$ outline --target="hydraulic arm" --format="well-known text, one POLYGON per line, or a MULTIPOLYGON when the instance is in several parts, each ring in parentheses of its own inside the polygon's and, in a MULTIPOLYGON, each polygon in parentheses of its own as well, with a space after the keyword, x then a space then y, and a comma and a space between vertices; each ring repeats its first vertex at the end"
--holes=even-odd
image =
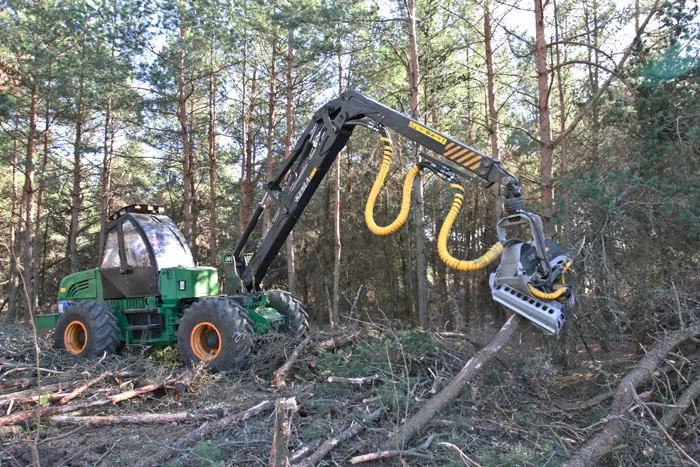
POLYGON ((412 182, 420 171, 427 169, 451 184, 454 194, 453 204, 438 238, 438 251, 443 261, 454 269, 466 271, 483 268, 505 251, 516 268, 509 268, 501 274, 502 265, 491 279, 494 299, 531 320, 551 333, 556 333, 564 321, 564 299, 572 297, 569 289, 562 285, 564 271, 571 263, 563 254, 553 260, 546 244, 539 215, 526 212, 519 180, 503 168, 497 160, 356 92, 350 91, 324 105, 313 116, 289 156, 266 185, 266 193, 254 211, 231 256, 237 277, 236 282, 227 277, 227 293, 248 293, 260 290, 267 271, 329 169, 357 126, 364 126, 377 131, 384 146, 383 161, 368 200, 365 216, 370 231, 385 236, 398 230, 408 217, 412 182), (485 188, 497 183, 504 187, 504 208, 506 216, 498 222, 499 241, 482 257, 472 261, 460 260, 451 256, 446 247, 450 230, 462 204, 464 190, 460 180, 467 180, 485 188), (378 226, 373 219, 374 203, 387 175, 393 149, 387 128, 442 156, 439 160, 424 154, 422 160, 411 168, 404 184, 401 210, 396 220, 387 226, 378 226), (246 262, 243 251, 267 204, 272 200, 277 207, 268 228, 246 262), (524 223, 532 230, 532 244, 516 239, 507 239, 507 227, 524 223), (528 259, 527 274, 519 273, 517 267, 528 259))

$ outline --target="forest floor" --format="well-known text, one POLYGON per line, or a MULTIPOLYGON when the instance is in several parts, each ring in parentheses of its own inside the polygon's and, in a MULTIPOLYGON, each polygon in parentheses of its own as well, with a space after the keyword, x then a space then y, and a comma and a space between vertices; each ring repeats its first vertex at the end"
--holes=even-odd
MULTIPOLYGON (((284 364, 296 345, 285 337, 274 334, 257 338, 252 366, 246 372, 212 374, 203 368, 187 369, 178 363, 174 349, 130 348, 120 354, 84 360, 51 348, 52 333, 39 335, 42 391, 18 393, 36 387, 36 365, 31 333, 20 327, 0 327, 0 466, 30 466, 37 455, 42 466, 129 466, 150 459, 159 451, 166 450, 166 462, 155 464, 173 466, 268 465, 274 425, 274 402, 280 398, 295 398, 298 410, 293 414, 289 449, 293 452, 301 446, 317 448, 319 443, 361 423, 362 431, 332 448, 319 465, 349 465, 352 457, 376 451, 387 435, 453 378, 458 371, 487 341, 484 336, 451 335, 401 330, 377 323, 339 332, 315 332, 283 388, 272 385, 273 373, 284 364), (33 416, 19 423, 2 423, 3 417, 60 405, 55 393, 67 394, 80 385, 105 373, 109 374, 66 403, 78 408, 59 419, 33 416), (230 424, 187 446, 180 441, 206 423, 250 408, 268 400, 267 408, 245 420, 230 424), (123 420, 121 424, 76 424, 77 416, 148 415, 163 423, 123 420), (167 380, 172 381, 163 388, 118 402, 88 407, 87 403, 167 380), (363 331, 351 345, 327 351, 318 349, 321 341, 363 331), (328 382, 328 377, 358 378, 379 375, 371 382, 361 385, 328 382), (188 412, 187 420, 167 421, 166 414, 188 412), (382 408, 380 420, 368 420, 368 414, 382 408)), ((574 368, 564 371, 553 364, 532 342, 545 342, 526 329, 509 343, 470 386, 405 449, 412 449, 405 457, 368 462, 364 465, 402 465, 559 466, 599 429, 610 402, 588 406, 588 399, 611 391, 639 357, 633 344, 619 343, 608 354, 593 346, 577 349, 574 368)), ((612 465, 684 465, 684 460, 661 435, 640 426, 638 436, 606 460, 612 465)), ((680 427, 675 437, 691 457, 699 458, 697 419, 680 427)))

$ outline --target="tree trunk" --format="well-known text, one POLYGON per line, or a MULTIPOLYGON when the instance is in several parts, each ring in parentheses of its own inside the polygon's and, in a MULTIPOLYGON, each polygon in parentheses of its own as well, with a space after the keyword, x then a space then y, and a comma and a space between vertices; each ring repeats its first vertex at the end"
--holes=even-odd
POLYGON ((21 275, 24 288, 26 304, 25 311, 25 325, 30 327, 34 312, 34 308, 30 298, 33 296, 33 289, 34 285, 31 281, 34 275, 33 272, 35 267, 33 250, 35 241, 33 212, 34 202, 34 179, 36 140, 36 133, 39 95, 39 87, 36 76, 32 76, 31 100, 29 130, 27 137, 27 151, 25 163, 25 181, 24 185, 25 211, 25 244, 23 272, 21 275))
MULTIPOLYGON (((37 203, 36 226, 38 232, 42 224, 42 216, 43 200, 45 188, 45 181, 50 143, 50 102, 47 98, 45 114, 45 123, 43 143, 43 155, 40 173, 39 189, 37 203)), ((40 287, 39 274, 40 270, 39 265, 40 248, 37 246, 34 250, 34 261, 35 267, 33 281, 35 285, 32 299, 35 309, 38 308, 39 300, 39 293, 40 287)), ((44 250, 46 247, 46 236, 42 244, 44 250)), ((49 224, 47 219, 46 224, 49 224)))
POLYGON ((190 164, 191 160, 190 155, 191 151, 187 110, 187 97, 185 87, 185 47, 184 42, 185 32, 184 19, 180 19, 179 37, 180 45, 178 71, 178 118, 180 126, 182 146, 183 148, 183 197, 183 234, 190 245, 192 244, 192 194, 191 190, 192 182, 192 168, 190 164))
POLYGON ((549 73, 547 63, 547 48, 545 35, 544 8, 543 0, 534 0, 535 6, 536 27, 535 50, 536 67, 538 80, 539 147, 540 157, 539 171, 541 187, 540 196, 542 205, 543 221, 547 226, 551 222, 553 213, 552 200, 553 195, 552 180, 553 146, 549 100, 549 73))
POLYGON ((456 376, 437 394, 427 401, 419 411, 407 420, 393 432, 391 437, 383 444, 383 449, 399 448, 401 449, 425 427, 436 414, 457 398, 465 387, 500 350, 509 340, 517 328, 521 320, 520 315, 514 313, 506 322, 498 333, 490 343, 469 360, 456 376))
POLYGON ((291 422, 292 416, 298 409, 295 397, 285 399, 278 399, 276 403, 275 416, 275 422, 272 441, 272 447, 268 465, 271 467, 282 467, 291 465, 288 458, 289 452, 288 445, 291 435, 291 422))
MULTIPOLYGON (((191 217, 191 239, 189 240, 191 252, 196 265, 199 260, 198 242, 197 241, 199 234, 199 207, 197 201, 197 168, 196 163, 197 163, 195 147, 195 106, 197 103, 194 97, 190 97, 189 101, 190 109, 188 115, 188 121, 189 129, 188 133, 189 141, 189 163, 190 177, 191 209, 192 214, 191 217)), ((190 96, 193 96, 195 92, 194 81, 190 80, 190 96)))
POLYGON ((108 97, 105 115, 103 143, 103 157, 101 175, 100 200, 100 231, 98 253, 98 258, 102 258, 106 232, 106 227, 109 215, 109 195, 111 188, 111 164, 112 160, 111 155, 111 135, 112 113, 112 99, 108 97))
POLYGON ((208 137, 209 173, 210 197, 210 246, 209 248, 210 264, 214 266, 217 262, 217 232, 216 209, 216 145, 215 136, 216 118, 215 97, 216 91, 215 76, 213 72, 210 76, 209 91, 209 114, 208 137))
POLYGON ((81 81, 81 87, 78 106, 75 123, 73 182, 71 194, 71 218, 69 238, 70 268, 70 273, 74 273, 78 271, 78 251, 77 240, 79 232, 79 215, 81 211, 82 192, 81 191, 82 173, 81 154, 82 156, 83 110, 83 85, 81 81))
POLYGON ((17 176, 18 148, 17 131, 13 136, 12 169, 12 205, 10 227, 10 236, 9 240, 10 256, 9 286, 8 313, 5 319, 6 323, 13 323, 16 319, 16 311, 19 281, 18 275, 19 265, 19 259, 17 253, 17 229, 21 224, 21 217, 17 216, 18 204, 17 176))
MULTIPOLYGON (((492 35, 492 31, 489 0, 484 3, 484 17, 483 21, 484 33, 485 54, 487 73, 487 91, 488 111, 489 133, 491 144, 491 157, 496 160, 500 159, 499 129, 498 122, 498 115, 495 96, 495 76, 493 58, 492 35)), ((492 189, 495 197, 496 216, 499 220, 503 213, 502 198, 499 185, 495 183, 492 189)))
POLYGON ((208 131, 209 180, 210 190, 210 265, 217 265, 217 232, 216 209, 216 140, 215 136, 216 126, 216 93, 217 89, 216 76, 214 72, 214 45, 212 40, 210 52, 209 100, 208 131))
MULTIPOLYGON (((340 270, 342 247, 341 241, 340 218, 340 194, 341 172, 341 159, 338 157, 335 164, 334 191, 334 256, 332 306, 330 312, 330 324, 332 328, 339 321, 340 287, 340 270)), ((342 55, 338 54, 338 88, 339 96, 342 95, 343 89, 342 83, 343 77, 343 72, 341 56, 342 55)))
MULTIPOLYGON (((285 160, 291 154, 292 146, 292 140, 294 128, 294 121, 292 112, 293 108, 293 98, 294 70, 293 66, 294 54, 294 50, 292 42, 292 36, 290 31, 288 39, 286 96, 287 94, 286 111, 286 127, 285 152, 285 160)), ((288 288, 289 292, 295 293, 296 287, 296 278, 293 231, 289 235, 286 241, 288 288)))
MULTIPOLYGON (((267 138, 266 145, 267 150, 266 173, 266 182, 272 180, 274 160, 273 153, 274 149, 275 127, 275 119, 277 91, 276 87, 277 75, 276 65, 278 52, 276 39, 272 44, 271 61, 268 106, 267 138)), ((270 220, 270 210, 266 208, 263 214, 263 232, 267 231, 270 220)))
MULTIPOLYGON (((561 73, 562 53, 559 45, 557 43, 555 51, 557 69, 556 70, 559 104, 559 123, 562 133, 566 128, 567 123, 566 114, 565 89, 565 83, 561 73)), ((561 188, 559 192, 562 198, 564 211, 561 229, 561 233, 565 243, 571 229, 570 204, 569 191, 565 188, 561 188)), ((560 171, 562 177, 566 177, 568 172, 568 150, 566 137, 560 140, 560 171)), ((561 40, 561 35, 557 18, 557 3, 554 1, 555 15, 555 36, 557 41, 561 40)), ((566 62, 566 54, 562 59, 566 62)))
POLYGON ((242 219, 244 223, 244 227, 252 212, 252 203, 254 196, 255 181, 253 176, 255 155, 254 138, 254 120, 256 103, 257 73, 257 67, 253 62, 252 67, 252 75, 250 81, 250 89, 248 110, 244 122, 246 129, 246 145, 245 168, 244 170, 245 176, 242 181, 243 185, 244 195, 241 203, 243 208, 242 219))
POLYGON ((586 443, 576 455, 562 465, 566 467, 581 467, 596 464, 599 459, 612 452, 617 445, 623 443, 631 426, 629 422, 630 412, 629 408, 635 399, 636 389, 652 377, 656 369, 665 359, 668 354, 677 346, 688 340, 700 335, 700 324, 690 328, 676 331, 667 335, 654 346, 643 359, 638 362, 632 371, 625 376, 616 390, 609 414, 605 418, 607 422, 602 430, 586 443))
MULTIPOLYGON (((427 262, 424 231, 423 206, 423 193, 422 178, 419 174, 416 178, 413 192, 414 202, 413 216, 415 232, 416 249, 417 297, 418 320, 421 327, 428 328, 428 295, 427 262)), ((411 117, 416 120, 420 118, 419 103, 419 91, 420 77, 416 28, 416 7, 415 0, 407 0, 409 45, 411 57, 409 71, 409 79, 411 98, 411 117)), ((419 146, 414 144, 414 159, 418 161, 419 146)))

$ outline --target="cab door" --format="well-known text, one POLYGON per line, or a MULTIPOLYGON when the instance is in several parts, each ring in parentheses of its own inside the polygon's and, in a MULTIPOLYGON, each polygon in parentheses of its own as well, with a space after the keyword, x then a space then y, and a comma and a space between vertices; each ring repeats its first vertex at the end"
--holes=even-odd
POLYGON ((126 219, 121 225, 124 259, 124 275, 126 278, 126 284, 129 297, 136 297, 153 296, 158 294, 158 278, 153 254, 145 240, 144 234, 140 226, 130 219, 126 219))
POLYGON ((128 292, 126 278, 122 266, 122 259, 118 226, 114 225, 108 232, 106 237, 100 269, 103 288, 103 295, 105 300, 126 298, 128 292))

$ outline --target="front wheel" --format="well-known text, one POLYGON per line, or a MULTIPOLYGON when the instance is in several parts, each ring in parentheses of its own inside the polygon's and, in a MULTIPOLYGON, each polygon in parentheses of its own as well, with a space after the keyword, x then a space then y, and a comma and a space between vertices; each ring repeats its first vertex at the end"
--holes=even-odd
POLYGON ((119 342, 120 333, 117 319, 112 310, 102 303, 93 301, 84 301, 76 303, 65 310, 60 317, 56 325, 54 348, 64 349, 77 356, 100 356, 103 352, 112 353, 116 352, 119 342))
POLYGON ((188 364, 195 364, 205 360, 212 369, 219 371, 238 370, 244 370, 250 364, 252 327, 246 310, 233 300, 221 297, 204 299, 192 305, 185 313, 179 324, 177 334, 177 346, 181 359, 188 364))
POLYGON ((308 319, 308 315, 302 303, 292 294, 286 291, 280 290, 274 290, 266 292, 271 306, 285 317, 284 331, 294 338, 298 339, 303 338, 309 329, 308 319))

